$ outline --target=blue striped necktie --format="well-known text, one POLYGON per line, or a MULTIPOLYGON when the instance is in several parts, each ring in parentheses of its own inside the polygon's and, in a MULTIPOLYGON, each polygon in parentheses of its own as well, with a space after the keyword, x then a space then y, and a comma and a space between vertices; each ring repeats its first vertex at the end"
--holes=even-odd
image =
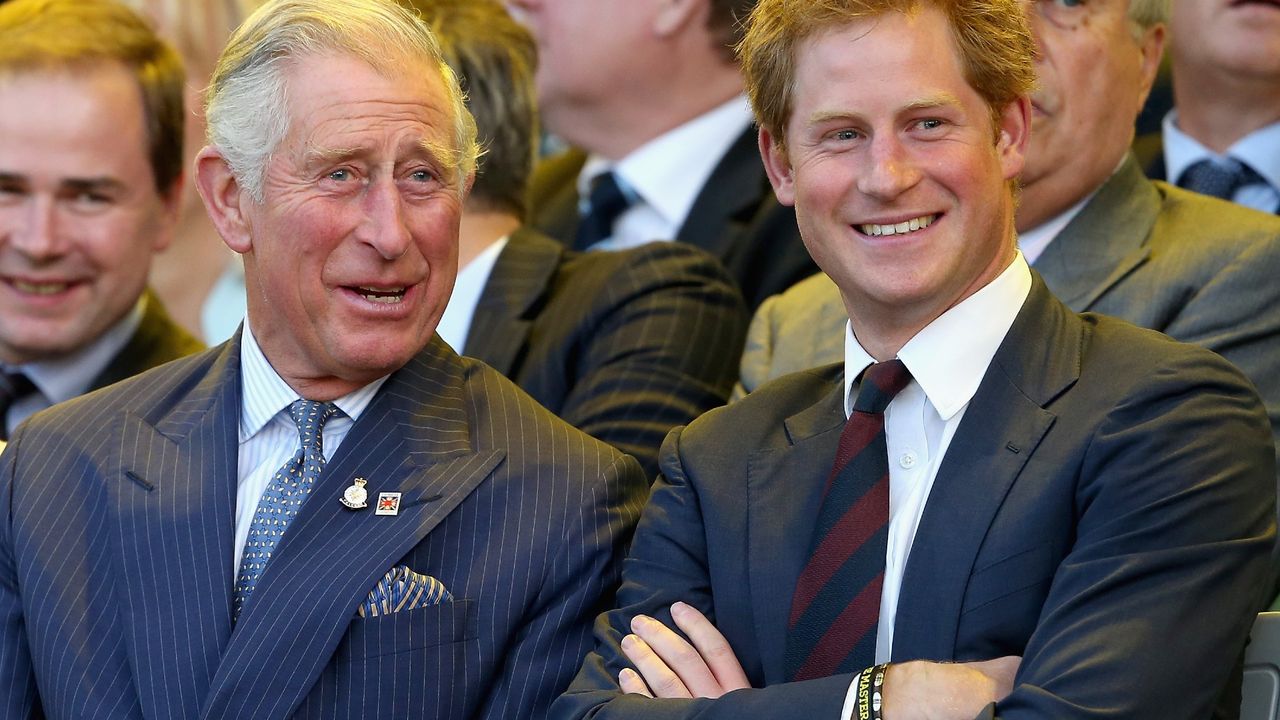
POLYGON ((261 497, 251 524, 234 588, 232 619, 236 620, 255 587, 280 540, 325 467, 325 461, 322 449, 322 430, 324 425, 339 409, 331 403, 303 400, 296 400, 288 410, 299 432, 300 442, 298 450, 274 475, 261 497))
POLYGON ((899 359, 871 365, 864 373, 852 413, 844 426, 814 530, 809 559, 799 578, 792 601, 784 659, 786 674, 790 680, 806 680, 859 670, 873 666, 886 555, 889 512, 889 475, 884 413, 890 401, 911 381, 910 373, 899 359))

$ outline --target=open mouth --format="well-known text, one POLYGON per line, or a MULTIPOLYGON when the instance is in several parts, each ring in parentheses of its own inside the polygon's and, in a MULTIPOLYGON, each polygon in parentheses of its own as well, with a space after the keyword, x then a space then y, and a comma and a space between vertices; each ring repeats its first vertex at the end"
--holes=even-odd
POLYGON ((2 279, 15 290, 21 294, 39 297, 50 297, 64 293, 79 284, 78 281, 44 280, 35 280, 12 277, 2 279))
POLYGON ((875 237, 879 236, 900 235, 918 231, 928 227, 938 218, 938 214, 931 214, 892 224, 860 224, 856 226, 862 234, 875 237))
POLYGON ((1274 9, 1280 9, 1280 0, 1236 0, 1230 3, 1230 7, 1236 7, 1255 6, 1266 7, 1274 9))
POLYGON ((351 290, 365 299, 373 303, 391 305, 397 304, 403 301, 406 294, 407 288, 403 287, 385 288, 376 288, 372 287, 359 286, 350 288, 351 290))

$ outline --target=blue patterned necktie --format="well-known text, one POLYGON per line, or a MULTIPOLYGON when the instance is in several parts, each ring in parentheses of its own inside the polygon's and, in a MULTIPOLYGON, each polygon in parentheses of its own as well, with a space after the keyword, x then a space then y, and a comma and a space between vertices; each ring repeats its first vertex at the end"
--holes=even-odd
POLYGON ((233 622, 237 619, 245 603, 253 592, 275 548, 325 467, 325 461, 322 449, 322 430, 324 425, 339 409, 332 404, 298 399, 290 406, 289 412, 298 429, 300 440, 299 449, 274 475, 261 497, 250 527, 234 589, 232 616, 233 622))
POLYGON ((1208 159, 1204 159, 1193 164, 1185 170, 1178 183, 1182 187, 1192 191, 1230 201, 1238 190, 1245 185, 1261 182, 1262 178, 1250 167, 1233 159, 1226 166, 1208 159))

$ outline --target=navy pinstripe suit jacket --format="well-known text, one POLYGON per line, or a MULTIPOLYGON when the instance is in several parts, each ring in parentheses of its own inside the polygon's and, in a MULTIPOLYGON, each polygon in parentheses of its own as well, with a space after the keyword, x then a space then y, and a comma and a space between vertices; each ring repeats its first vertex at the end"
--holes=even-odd
POLYGON ((564 424, 487 366, 455 355, 438 338, 387 382, 336 453, 279 547, 236 626, 231 625, 232 541, 240 403, 238 339, 37 415, 17 433, 0 459, 0 712, 3 718, 542 718, 550 699, 567 683, 587 648, 590 619, 611 601, 619 553, 637 518, 647 485, 635 461, 564 424), (455 601, 376 618, 355 618, 355 609, 382 575, 400 563, 442 580, 455 601), (366 477, 371 497, 384 490, 404 493, 398 517, 345 509, 337 499, 355 475, 366 477))

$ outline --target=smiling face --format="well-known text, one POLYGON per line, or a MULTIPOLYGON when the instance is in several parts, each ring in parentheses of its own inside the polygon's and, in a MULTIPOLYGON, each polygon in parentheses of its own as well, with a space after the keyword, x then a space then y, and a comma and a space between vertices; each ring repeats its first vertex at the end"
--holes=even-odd
POLYGON ((91 70, 22 72, 0 77, 0 361, 23 363, 65 355, 92 343, 127 313, 144 290, 152 253, 168 245, 176 217, 177 191, 167 198, 157 192, 150 162, 141 91, 132 74, 122 66, 107 62, 91 70))
POLYGON ((240 201, 244 239, 232 232, 228 244, 244 253, 250 327, 274 368, 297 391, 315 400, 337 397, 401 367, 429 341, 450 296, 457 270, 458 232, 462 201, 456 169, 450 166, 454 124, 442 79, 429 71, 384 75, 360 60, 342 55, 300 58, 286 76, 292 126, 267 166, 262 204, 241 191, 240 201))
POLYGON ((839 286, 859 338, 871 351, 872 336, 888 333, 904 341, 945 311, 996 277, 1015 257, 1011 224, 1012 192, 1007 182, 1021 170, 1028 109, 1025 99, 1008 105, 994 130, 988 104, 966 83, 945 16, 927 5, 912 17, 894 13, 852 23, 804 40, 796 49, 794 108, 786 132, 785 150, 763 131, 761 137, 762 151, 779 200, 795 206, 802 237, 815 261, 839 286))
POLYGON ((1144 31, 1141 41, 1135 39, 1128 15, 1128 0, 1031 0, 1030 18, 1038 50, 1036 58, 1037 89, 1034 94, 1031 145, 1022 179, 1023 191, 1018 214, 1018 229, 1026 231, 1068 209, 1104 183, 1116 169, 1132 143, 1135 121, 1154 79, 1163 45, 1163 28, 1144 31))

